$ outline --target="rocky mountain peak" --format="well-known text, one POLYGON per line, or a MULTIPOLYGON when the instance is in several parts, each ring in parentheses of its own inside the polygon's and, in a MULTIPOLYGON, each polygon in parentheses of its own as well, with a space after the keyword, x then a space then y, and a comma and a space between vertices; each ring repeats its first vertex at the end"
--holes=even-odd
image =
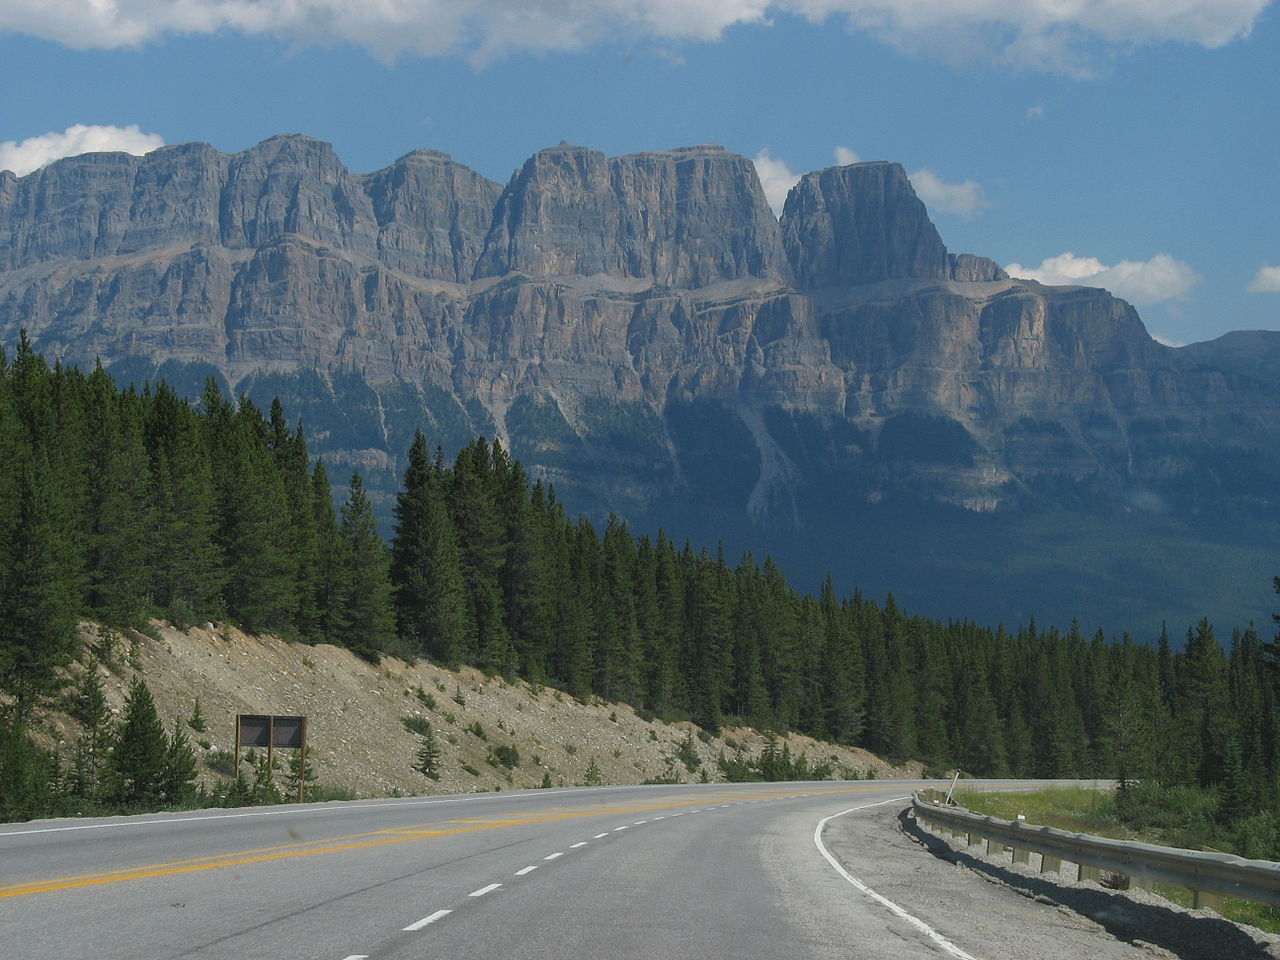
POLYGON ((398 159, 390 166, 360 178, 363 189, 371 200, 378 230, 378 258, 387 265, 414 276, 464 283, 470 279, 484 243, 502 186, 456 162, 447 154, 436 150, 416 150, 398 159))
POLYGON ((952 273, 946 249, 900 163, 878 161, 828 168, 806 174, 789 193, 781 219, 783 243, 798 285, 802 288, 860 284, 900 278, 949 279, 952 273))
POLYGON ((778 230, 750 161, 712 144, 608 158, 598 151, 564 144, 537 152, 510 181, 497 205, 492 228, 475 273, 479 277, 519 272, 534 276, 605 275, 650 279, 663 286, 700 288, 721 281, 748 278, 783 280, 789 273, 781 248, 778 230))

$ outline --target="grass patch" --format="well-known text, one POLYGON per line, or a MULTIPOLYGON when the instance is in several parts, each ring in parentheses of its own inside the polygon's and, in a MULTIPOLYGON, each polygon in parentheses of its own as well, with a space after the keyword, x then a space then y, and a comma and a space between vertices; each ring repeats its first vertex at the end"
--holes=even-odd
POLYGON ((1133 835, 1115 821, 1109 793, 1085 788, 1055 788, 1026 792, 982 792, 971 790, 957 790, 954 796, 955 801, 975 813, 1015 822, 1020 814, 1030 824, 1051 826, 1074 832, 1083 832, 1115 839, 1134 839, 1133 835))
MULTIPOLYGON (((981 792, 972 790, 957 790, 954 800, 974 813, 1012 821, 1023 815, 1027 823, 1116 839, 1168 845, 1167 837, 1158 830, 1133 831, 1117 821, 1113 793, 1083 788, 1052 788, 1022 793, 981 792)), ((1272 933, 1280 933, 1280 910, 1248 900, 1229 898, 1224 901, 1223 916, 1229 920, 1254 926, 1272 933)), ((1157 883, 1153 892, 1180 906, 1190 908, 1194 899, 1187 888, 1157 883)))

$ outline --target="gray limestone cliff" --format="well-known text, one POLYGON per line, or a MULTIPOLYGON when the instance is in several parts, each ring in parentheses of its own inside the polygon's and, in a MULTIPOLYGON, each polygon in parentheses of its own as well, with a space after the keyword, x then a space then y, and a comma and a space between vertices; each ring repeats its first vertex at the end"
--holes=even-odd
POLYGON ((712 144, 614 157, 565 144, 535 153, 503 188, 437 151, 416 150, 373 174, 351 174, 327 143, 280 135, 232 156, 198 143, 166 147, 140 158, 116 153, 67 158, 22 178, 0 173, 0 339, 11 344, 25 327, 39 349, 64 362, 90 364, 99 357, 122 377, 175 376, 192 393, 210 372, 238 393, 281 396, 303 415, 318 453, 391 474, 419 424, 448 447, 481 432, 502 437, 537 475, 554 480, 576 506, 657 517, 673 505, 768 525, 822 527, 838 509, 905 496, 987 513, 1040 498, 1125 506, 1139 490, 1205 510, 1210 500, 1254 511, 1279 504, 1276 385, 1204 353, 1197 361, 1152 341, 1132 307, 1101 290, 1013 281, 991 259, 948 251, 899 164, 865 163, 810 172, 792 190, 780 220, 771 214, 751 162, 712 144), (1212 451, 1243 443, 1260 454, 1217 470, 1212 451))
POLYGON ((873 162, 830 168, 806 174, 789 193, 781 219, 784 245, 798 285, 803 288, 863 284, 892 278, 947 279, 952 273, 946 249, 899 163, 873 162))
POLYGON ((609 158, 595 151, 564 144, 536 153, 512 179, 499 199, 491 230, 475 272, 476 278, 522 273, 534 276, 612 276, 649 279, 664 287, 699 288, 721 281, 748 278, 784 280, 788 272, 778 244, 778 227, 749 161, 711 145, 609 158))

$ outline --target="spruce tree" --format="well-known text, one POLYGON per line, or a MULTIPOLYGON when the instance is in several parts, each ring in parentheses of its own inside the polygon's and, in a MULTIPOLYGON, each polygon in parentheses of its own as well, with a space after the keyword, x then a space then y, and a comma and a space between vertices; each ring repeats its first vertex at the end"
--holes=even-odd
POLYGON ((165 798, 166 788, 171 785, 168 779, 170 741, 166 736, 149 689, 140 675, 134 675, 127 698, 121 723, 114 736, 112 749, 106 765, 106 792, 109 799, 127 808, 152 808, 165 798))
POLYGON ((87 498, 88 543, 85 553, 88 606, 97 620, 119 627, 140 627, 148 614, 149 573, 147 564, 151 557, 149 535, 152 529, 152 479, 143 439, 142 411, 135 395, 118 395, 114 383, 99 364, 88 380, 87 413, 89 430, 95 441, 88 447, 87 498))
POLYGON ((347 646, 364 658, 376 660, 394 636, 394 617, 387 551, 378 533, 372 510, 360 473, 352 474, 348 497, 342 509, 341 536, 347 593, 344 614, 347 646))
POLYGON ((150 457, 152 490, 149 496, 154 505, 151 553, 148 559, 150 591, 162 614, 182 626, 220 616, 223 611, 222 589, 227 577, 224 559, 217 543, 217 500, 210 455, 198 415, 162 381, 151 398, 146 425, 146 445, 150 457))
POLYGON ((315 566, 309 581, 313 593, 311 603, 314 614, 312 638, 314 642, 342 645, 348 627, 347 608, 350 586, 346 576, 346 552, 338 525, 329 479, 323 461, 316 459, 311 477, 312 538, 314 546, 315 566))
POLYGON ((415 768, 431 780, 440 780, 439 766, 440 758, 440 749, 434 732, 429 721, 420 735, 416 759, 415 768))
POLYGON ((58 683, 56 670, 68 662, 77 648, 76 632, 79 576, 78 553, 74 545, 75 532, 60 487, 52 475, 45 455, 37 452, 19 475, 17 509, 12 528, 0 541, 7 547, 0 572, 0 689, 14 698, 17 720, 21 725, 38 699, 54 689, 58 683))

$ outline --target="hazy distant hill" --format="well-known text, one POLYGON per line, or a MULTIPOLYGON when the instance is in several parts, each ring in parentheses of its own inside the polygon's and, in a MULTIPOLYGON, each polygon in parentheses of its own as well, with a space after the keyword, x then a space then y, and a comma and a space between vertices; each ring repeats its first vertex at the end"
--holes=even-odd
POLYGON ((859 584, 937 615, 1065 620, 1155 630, 1165 616, 1178 628, 1203 612, 1230 621, 1269 614, 1269 577, 1280 570, 1275 517, 1280 494, 1280 373, 1272 335, 1239 334, 1175 351, 1151 340, 1133 308, 1102 290, 1014 281, 984 257, 949 254, 899 164, 865 163, 808 173, 792 191, 780 221, 770 212, 750 161, 710 145, 616 157, 564 144, 535 154, 504 188, 435 151, 416 151, 369 175, 350 174, 327 143, 283 135, 231 156, 199 143, 165 147, 141 158, 117 153, 68 158, 23 178, 0 172, 0 339, 11 344, 25 326, 41 352, 77 364, 100 358, 124 379, 165 376, 193 395, 208 374, 259 399, 278 394, 305 418, 312 449, 341 464, 358 465, 386 489, 417 425, 451 451, 477 433, 499 436, 574 509, 623 514, 637 524, 777 553, 799 581, 833 568, 843 588, 859 584), (1264 336, 1267 351, 1235 340, 1264 336))

